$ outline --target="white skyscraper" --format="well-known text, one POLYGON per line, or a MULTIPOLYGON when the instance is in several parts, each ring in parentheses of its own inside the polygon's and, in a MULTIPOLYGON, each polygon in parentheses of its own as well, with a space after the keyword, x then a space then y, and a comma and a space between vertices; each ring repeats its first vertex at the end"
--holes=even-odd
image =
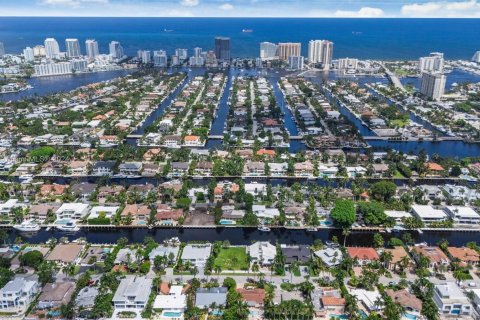
POLYGON ((120 43, 116 41, 112 41, 109 45, 109 52, 113 59, 119 59, 123 58, 124 55, 123 48, 120 44, 120 43))
POLYGON ((288 57, 293 56, 300 56, 301 54, 301 43, 279 43, 277 49, 277 54, 281 60, 286 61, 288 61, 288 57))
POLYGON ((290 56, 289 58, 288 56, 289 67, 290 69, 295 70, 299 70, 303 69, 304 63, 304 57, 302 56, 290 56))
POLYGON ((358 67, 358 59, 350 58, 340 58, 342 59, 338 59, 338 69, 343 70, 356 70, 358 67))
POLYGON ((60 53, 60 51, 58 43, 54 38, 47 38, 44 42, 45 50, 45 54, 46 58, 51 59, 55 59, 59 57, 60 53))
POLYGON ((443 53, 436 52, 432 52, 428 57, 421 57, 419 60, 419 69, 420 73, 427 72, 437 72, 442 73, 443 71, 444 61, 444 57, 443 53))
POLYGON ((168 60, 167 56, 166 51, 162 50, 157 50, 159 51, 154 51, 154 57, 153 55, 154 64, 155 66, 160 67, 166 67, 167 65, 168 60))
POLYGON ((141 50, 143 51, 139 51, 140 57, 142 61, 142 63, 146 64, 151 62, 151 52, 148 50, 141 50))
POLYGON ((324 68, 328 69, 332 63, 333 51, 333 42, 326 40, 312 40, 309 42, 308 55, 308 59, 310 63, 321 63, 324 68))
POLYGON ((23 51, 23 55, 26 62, 31 62, 35 60, 34 50, 30 47, 26 47, 23 51))
POLYGON ((87 39, 85 43, 86 49, 86 53, 87 57, 91 59, 95 59, 99 54, 98 42, 96 40, 92 39, 87 39))
POLYGON ((277 50, 278 46, 276 44, 268 42, 261 42, 260 45, 260 58, 263 60, 270 60, 276 58, 277 54, 277 50))
POLYGON ((35 45, 37 46, 33 47, 35 57, 41 57, 45 56, 46 53, 45 48, 44 46, 40 45, 35 45))
POLYGON ((0 56, 1 58, 4 54, 5 56, 5 50, 3 42, 0 42, 0 56))
POLYGON ((196 47, 194 49, 194 57, 199 58, 197 57, 201 57, 202 53, 202 48, 196 47))
POLYGON ((186 60, 188 57, 188 51, 187 49, 183 49, 179 48, 175 50, 175 55, 178 56, 179 60, 186 60))
POLYGON ((446 76, 440 73, 430 72, 422 72, 420 93, 429 98, 436 101, 440 100, 444 93, 446 82, 446 76))
POLYGON ((77 39, 70 38, 65 40, 66 48, 67 57, 72 58, 80 57, 81 55, 79 40, 77 39))
POLYGON ((472 58, 472 62, 479 63, 480 63, 480 51, 476 51, 473 57, 472 58))

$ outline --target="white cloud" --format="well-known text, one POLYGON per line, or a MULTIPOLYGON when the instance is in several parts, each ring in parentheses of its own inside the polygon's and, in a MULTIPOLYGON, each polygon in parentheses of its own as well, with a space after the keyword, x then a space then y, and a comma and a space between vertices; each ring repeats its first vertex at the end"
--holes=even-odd
POLYGON ((480 17, 480 3, 475 0, 469 0, 467 1, 450 2, 444 1, 420 3, 411 4, 402 6, 401 11, 401 15, 412 17, 442 17, 451 18, 455 17, 462 18, 469 18, 480 17))
POLYGON ((366 18, 370 18, 381 17, 385 14, 383 10, 379 8, 367 7, 363 7, 357 11, 351 11, 337 10, 334 14, 335 17, 349 17, 366 18))
POLYGON ((231 10, 235 7, 234 6, 228 3, 226 3, 219 6, 219 8, 223 10, 231 10))
POLYGON ((75 8, 81 7, 82 3, 99 3, 106 4, 110 1, 108 0, 42 0, 40 3, 44 5, 57 6, 63 6, 75 8))
POLYGON ((200 0, 181 0, 180 4, 183 6, 192 7, 199 5, 200 0))

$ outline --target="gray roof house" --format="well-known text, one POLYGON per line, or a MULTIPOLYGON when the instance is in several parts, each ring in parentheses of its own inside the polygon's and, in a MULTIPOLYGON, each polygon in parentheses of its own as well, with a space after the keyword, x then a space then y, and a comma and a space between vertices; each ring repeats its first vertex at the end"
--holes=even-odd
POLYGON ((130 275, 122 279, 116 291, 112 301, 116 309, 142 309, 146 306, 151 290, 153 280, 142 276, 136 276, 130 275))
POLYGON ((4 287, 0 289, 0 312, 23 314, 27 309, 35 297, 40 288, 38 281, 38 277, 34 276, 15 276, 12 280, 7 283, 4 287))
POLYGON ((188 261, 197 267, 204 267, 210 255, 211 251, 211 244, 189 244, 184 247, 181 258, 184 262, 188 261))
POLYGON ((226 303, 228 289, 225 287, 214 287, 212 288, 201 288, 197 289, 196 293, 195 306, 201 308, 201 309, 210 307, 214 303, 216 306, 225 305, 226 303))
POLYGON ((85 309, 90 308, 94 306, 95 299, 97 296, 99 292, 97 288, 93 287, 84 287, 79 291, 77 296, 75 300, 75 305, 80 308, 80 307, 85 309))
POLYGON ((178 255, 179 251, 179 247, 167 246, 165 246, 161 245, 151 251, 149 255, 149 259, 153 261, 156 256, 165 256, 168 258, 171 252, 172 253, 173 253, 174 258, 173 259, 171 262, 175 260, 175 259, 178 255))
POLYGON ((311 254, 309 246, 303 245, 281 245, 281 249, 282 253, 285 258, 285 263, 289 264, 295 262, 301 262, 299 263, 307 262, 310 260, 311 254))
POLYGON ((116 264, 128 263, 130 259, 131 262, 132 261, 136 260, 136 254, 137 250, 128 248, 123 248, 118 251, 116 258, 114 262, 116 264))
POLYGON ((95 175, 101 175, 99 176, 107 175, 105 176, 111 175, 116 164, 116 161, 110 160, 112 161, 97 161, 92 167, 92 174, 95 175))

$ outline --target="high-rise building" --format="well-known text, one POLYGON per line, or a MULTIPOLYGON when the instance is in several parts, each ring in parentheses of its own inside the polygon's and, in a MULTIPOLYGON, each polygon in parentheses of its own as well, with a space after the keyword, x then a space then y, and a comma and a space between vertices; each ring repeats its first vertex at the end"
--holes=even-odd
POLYGON ((350 58, 340 58, 342 59, 338 59, 338 69, 343 70, 356 70, 358 67, 358 59, 350 58))
POLYGON ((226 37, 216 37, 215 40, 215 53, 216 59, 223 60, 221 61, 226 61, 230 60, 230 38, 226 37))
POLYGON ((148 50, 141 50, 138 52, 141 60, 143 64, 151 63, 151 52, 148 50))
POLYGON ((188 51, 187 49, 183 49, 179 48, 175 50, 175 54, 178 58, 180 60, 186 60, 188 57, 188 51))
POLYGON ((289 64, 289 68, 293 70, 299 70, 303 69, 304 63, 304 57, 302 56, 289 56, 288 59, 289 64))
POLYGON ((155 66, 160 67, 166 67, 168 62, 168 58, 165 50, 159 50, 158 51, 154 51, 153 59, 154 63, 155 66))
POLYGON ((422 72, 420 93, 429 98, 436 101, 440 100, 444 93, 446 82, 446 76, 440 73, 430 72, 422 72))
POLYGON ((479 63, 480 63, 480 51, 476 51, 472 58, 472 62, 479 63))
POLYGON ((66 52, 68 57, 72 58, 76 58, 81 56, 80 46, 79 41, 78 39, 74 39, 70 38, 65 40, 66 48, 66 52))
POLYGON ((109 45, 109 52, 113 59, 118 60, 123 58, 124 57, 124 53, 123 48, 120 43, 121 42, 116 41, 112 41, 109 45))
POLYGON ((86 49, 86 53, 87 57, 91 59, 95 59, 99 54, 99 50, 98 43, 96 40, 92 39, 87 39, 85 42, 86 49))
POLYGON ((73 59, 72 61, 71 59, 72 69, 76 72, 83 72, 87 70, 88 66, 87 60, 83 59, 73 59))
POLYGON ((202 53, 202 48, 198 47, 195 47, 194 50, 194 57, 199 58, 197 57, 201 57, 202 53))
POLYGON ((281 60, 288 61, 288 57, 293 56, 300 56, 301 54, 301 43, 279 43, 278 45, 277 54, 281 60))
POLYGON ((41 45, 36 45, 33 49, 35 57, 42 57, 46 55, 45 47, 41 45))
POLYGON ((326 40, 312 40, 309 42, 308 53, 308 57, 309 63, 322 63, 323 67, 328 69, 332 63, 333 49, 333 42, 326 40))
POLYGON ((176 66, 180 65, 180 60, 178 56, 176 55, 172 55, 171 58, 171 64, 172 66, 176 66))
POLYGON ((205 64, 208 66, 214 67, 217 66, 217 60, 216 55, 214 51, 209 51, 206 53, 205 60, 205 64))
POLYGON ((260 45, 260 58, 263 60, 268 60, 275 59, 277 55, 277 51, 278 47, 276 44, 268 42, 261 42, 260 45))
POLYGON ((0 56, 1 58, 4 54, 5 56, 5 50, 3 42, 0 42, 0 56))
POLYGON ((57 62, 59 63, 50 62, 48 63, 44 63, 37 65, 34 66, 34 74, 37 76, 62 75, 60 74, 71 74, 73 69, 73 66, 71 62, 57 62))
POLYGON ((23 51, 23 55, 26 62, 31 62, 35 60, 34 50, 30 47, 26 47, 23 51))
POLYGON ((47 38, 44 42, 45 50, 45 54, 46 58, 51 59, 55 59, 59 58, 60 54, 60 51, 58 43, 55 38, 47 38))
POLYGON ((427 72, 437 72, 441 73, 443 72, 444 62, 444 57, 443 53, 435 52, 429 54, 429 56, 425 57, 421 57, 419 60, 419 69, 420 73, 427 72))

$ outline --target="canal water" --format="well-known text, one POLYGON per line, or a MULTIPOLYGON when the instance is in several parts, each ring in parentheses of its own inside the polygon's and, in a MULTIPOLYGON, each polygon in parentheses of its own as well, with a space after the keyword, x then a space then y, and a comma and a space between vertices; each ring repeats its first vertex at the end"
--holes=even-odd
MULTIPOLYGON (((269 232, 264 232, 252 227, 228 227, 206 228, 156 228, 152 229, 142 228, 110 228, 83 229, 73 234, 61 232, 54 229, 47 231, 43 229, 34 234, 27 235, 12 229, 8 231, 9 236, 8 242, 13 243, 18 236, 28 243, 44 243, 51 238, 59 239, 66 236, 70 242, 79 238, 85 238, 88 242, 101 244, 108 243, 115 243, 118 239, 125 237, 132 243, 144 242, 145 237, 151 237, 160 243, 164 240, 177 236, 182 242, 197 241, 207 241, 211 242, 227 240, 233 245, 248 245, 256 241, 268 241, 272 243, 299 244, 311 244, 317 239, 324 241, 330 241, 335 235, 343 244, 343 238, 341 230, 335 229, 321 229, 315 232, 309 232, 305 230, 278 228, 274 228, 269 232)), ((471 241, 479 241, 479 232, 464 232, 451 230, 453 231, 425 231, 422 235, 415 232, 408 232, 416 243, 425 242, 431 245, 435 245, 444 238, 453 246, 462 246, 471 241)), ((347 245, 362 246, 371 246, 375 232, 367 231, 353 232, 347 236, 347 245)), ((403 233, 381 233, 386 242, 393 237, 402 238, 403 233)))

